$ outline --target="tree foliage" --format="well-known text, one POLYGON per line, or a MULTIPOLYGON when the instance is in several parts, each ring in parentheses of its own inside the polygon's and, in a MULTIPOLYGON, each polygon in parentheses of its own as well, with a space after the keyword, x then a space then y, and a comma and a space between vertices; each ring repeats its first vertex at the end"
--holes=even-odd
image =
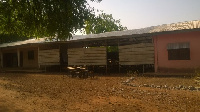
POLYGON ((119 51, 118 46, 107 46, 107 52, 118 52, 119 51))
POLYGON ((91 14, 90 18, 85 22, 86 26, 85 28, 86 34, 96 34, 101 33, 114 31, 118 31, 127 30, 127 27, 123 27, 120 22, 120 20, 115 20, 112 16, 111 14, 102 13, 100 14, 97 16, 96 16, 93 14, 91 14))
MULTIPOLYGON (((48 37, 51 39, 55 38, 56 39, 65 40, 69 38, 79 29, 84 28, 87 34, 96 33, 101 33, 113 31, 119 31, 128 29, 120 24, 120 20, 115 20, 111 15, 103 13, 95 16, 94 12, 94 8, 92 8, 88 5, 87 0, 0 0, 0 37, 1 43, 7 42, 11 42, 17 40, 23 40, 27 37, 31 38, 34 37, 48 37)), ((102 0, 92 0, 91 1, 99 2, 102 0)))
MULTIPOLYGON (((120 31, 127 30, 127 27, 122 26, 120 22, 120 20, 115 20, 112 16, 111 14, 102 13, 97 16, 94 15, 96 14, 91 14, 90 18, 88 20, 87 19, 85 23, 86 25, 85 30, 86 34, 95 34, 108 32, 115 31, 120 31)), ((107 51, 110 52, 118 52, 118 46, 107 46, 107 51)))
MULTIPOLYGON (((27 37, 23 36, 21 36, 13 34, 0 34, 0 44, 13 42, 18 41, 23 41, 29 39, 27 37)), ((30 38, 32 38, 31 36, 30 38)))
MULTIPOLYGON (((83 28, 83 26, 85 22, 85 20, 89 18, 91 14, 91 10, 87 3, 87 0, 0 0, 0 34, 4 35, 8 34, 9 35, 14 35, 30 37, 43 37, 45 36, 62 40, 64 40, 70 37, 78 29, 83 28)), ((90 0, 93 1, 102 1, 100 0, 90 0)))

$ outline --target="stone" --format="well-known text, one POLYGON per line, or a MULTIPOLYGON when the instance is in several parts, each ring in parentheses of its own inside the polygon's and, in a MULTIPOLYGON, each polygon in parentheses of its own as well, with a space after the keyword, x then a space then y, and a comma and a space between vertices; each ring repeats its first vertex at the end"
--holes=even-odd
POLYGON ((144 87, 149 87, 149 85, 147 84, 143 84, 144 87))
POLYGON ((184 87, 180 89, 182 90, 187 90, 187 88, 183 86, 184 87))
POLYGON ((130 83, 126 83, 125 85, 130 86, 130 83))
POLYGON ((175 89, 179 90, 182 89, 178 86, 176 86, 175 89))
POLYGON ((128 79, 124 82, 129 83, 131 81, 128 79))
POLYGON ((120 82, 123 84, 126 84, 126 82, 124 81, 120 82))
POLYGON ((136 85, 132 84, 130 84, 130 86, 134 87, 138 87, 136 85))
POLYGON ((189 86, 188 89, 194 91, 192 90, 196 90, 196 88, 192 86, 189 86))
POLYGON ((130 80, 134 80, 136 78, 132 77, 131 76, 130 80))
POLYGON ((196 77, 196 80, 200 80, 200 77, 196 77))
POLYGON ((156 86, 153 84, 151 84, 151 87, 154 88, 156 86))
POLYGON ((112 92, 116 92, 115 88, 112 88, 112 92))
POLYGON ((179 85, 178 88, 181 88, 179 89, 183 88, 183 85, 179 85))
POLYGON ((200 91, 200 87, 196 87, 194 88, 198 91, 200 91))
POLYGON ((156 88, 161 88, 161 86, 156 86, 156 88))
POLYGON ((163 88, 167 89, 169 87, 166 85, 164 85, 163 88))
POLYGON ((200 80, 195 80, 196 84, 200 84, 200 80))

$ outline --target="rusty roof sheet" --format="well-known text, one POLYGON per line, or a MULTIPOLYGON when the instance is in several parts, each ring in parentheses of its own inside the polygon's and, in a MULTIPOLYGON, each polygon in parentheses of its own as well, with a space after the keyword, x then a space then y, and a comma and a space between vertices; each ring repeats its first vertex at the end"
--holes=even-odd
POLYGON ((88 39, 96 38, 111 37, 117 37, 130 35, 134 35, 155 33, 162 32, 171 31, 175 31, 191 29, 199 29, 200 27, 200 20, 196 20, 194 21, 190 21, 175 23, 169 24, 165 24, 157 26, 153 26, 139 29, 128 30, 122 31, 118 31, 108 32, 97 34, 81 35, 77 35, 73 36, 73 38, 69 40, 71 41, 75 40, 88 39))
MULTIPOLYGON (((193 20, 195 21, 178 22, 180 23, 165 24, 157 26, 153 26, 139 29, 128 30, 122 31, 117 31, 102 33, 98 34, 80 35, 75 35, 69 40, 66 41, 68 42, 78 40, 86 40, 102 38, 111 37, 121 37, 131 35, 148 34, 156 33, 158 32, 175 31, 191 29, 200 29, 200 20, 193 20)), ((23 41, 19 41, 10 43, 5 43, 0 45, 0 48, 4 47, 15 46, 27 44, 40 43, 46 43, 51 41, 47 41, 45 38, 41 38, 39 39, 31 39, 23 41)), ((54 40, 50 42, 55 42, 55 40, 54 40)))
POLYGON ((45 39, 43 38, 39 38, 41 39, 31 39, 23 41, 12 42, 10 43, 5 43, 0 45, 0 48, 4 47, 15 46, 28 44, 39 43, 44 43, 45 41, 45 39))
POLYGON ((190 21, 175 23, 169 24, 165 24, 158 26, 157 26, 153 29, 149 32, 151 33, 159 32, 172 31, 182 30, 191 29, 196 29, 200 28, 200 20, 196 20, 194 21, 190 21))

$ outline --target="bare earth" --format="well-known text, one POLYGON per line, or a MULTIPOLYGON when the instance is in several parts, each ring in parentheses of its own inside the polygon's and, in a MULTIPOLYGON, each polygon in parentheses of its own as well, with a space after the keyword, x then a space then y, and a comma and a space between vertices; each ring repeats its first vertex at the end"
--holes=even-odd
POLYGON ((21 73, 0 73, 0 112, 66 112, 84 112, 88 111, 99 112, 154 112, 200 112, 200 91, 182 90, 174 89, 174 87, 181 85, 188 87, 189 86, 198 86, 194 81, 194 79, 186 78, 166 78, 144 77, 135 77, 134 80, 131 80, 130 84, 136 85, 136 87, 125 85, 122 83, 131 77, 107 76, 98 76, 93 79, 88 78, 88 79, 71 78, 60 73, 33 74, 21 73), (157 88, 140 86, 145 84, 146 85, 154 85, 159 88, 157 88), (159 86, 164 86, 160 89, 159 86))

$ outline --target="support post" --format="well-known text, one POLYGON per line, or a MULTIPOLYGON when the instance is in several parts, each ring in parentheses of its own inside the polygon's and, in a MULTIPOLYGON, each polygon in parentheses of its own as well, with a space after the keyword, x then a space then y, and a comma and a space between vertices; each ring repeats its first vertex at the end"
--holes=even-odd
POLYGON ((143 75, 144 73, 144 63, 143 65, 143 75))
POLYGON ((120 73, 120 62, 119 51, 119 37, 118 39, 118 68, 119 66, 118 70, 119 70, 118 72, 120 73))
POLYGON ((18 63, 18 67, 20 67, 20 51, 18 47, 17 52, 17 57, 18 63))
POLYGON ((157 73, 158 71, 158 52, 157 41, 158 37, 156 36, 151 38, 153 38, 152 41, 153 39, 154 49, 154 72, 157 73))
POLYGON ((40 64, 39 63, 40 59, 39 54, 39 45, 38 48, 38 54, 37 52, 38 56, 38 67, 40 70, 40 64))
MULTIPOLYGON (((84 50, 83 48, 84 52, 84 56, 87 54, 85 53, 86 51, 86 47, 89 47, 85 45, 85 41, 83 41, 83 46, 84 50)), ((84 58, 84 67, 86 64, 86 62, 84 58)))
POLYGON ((3 54, 1 50, 0 52, 0 60, 1 64, 0 62, 1 66, 0 67, 4 68, 3 67, 3 54))
POLYGON ((108 50, 107 52, 107 40, 105 40, 106 44, 106 73, 107 75, 108 66, 108 62, 107 64, 108 59, 107 54, 108 50))
POLYGON ((60 71, 61 73, 62 66, 61 62, 62 58, 61 60, 62 56, 60 55, 62 55, 61 51, 61 47, 59 43, 59 55, 60 61, 59 59, 60 65, 59 69, 60 67, 60 71))

